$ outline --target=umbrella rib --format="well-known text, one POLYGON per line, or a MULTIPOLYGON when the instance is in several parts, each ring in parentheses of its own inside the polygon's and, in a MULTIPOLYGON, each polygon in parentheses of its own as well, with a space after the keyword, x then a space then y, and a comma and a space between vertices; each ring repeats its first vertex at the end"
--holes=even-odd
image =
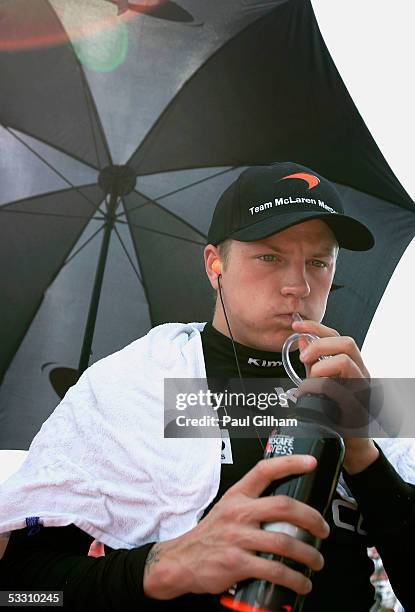
MULTIPOLYGON (((132 208, 130 212, 134 212, 141 209, 145 206, 150 204, 154 202, 151 198, 147 198, 147 199, 144 203, 140 204, 135 207, 132 208)), ((115 216, 117 221, 125 223, 126 222, 119 219, 119 218, 126 215, 125 211, 118 213, 115 216)))
POLYGON ((73 189, 77 191, 92 207, 95 210, 96 207, 94 202, 93 202, 84 194, 80 192, 78 187, 76 187, 61 173, 55 168, 37 152, 31 147, 22 139, 20 138, 12 131, 7 127, 3 127, 7 131, 15 138, 35 155, 39 159, 47 166, 65 182, 73 189))
MULTIPOLYGON (((2 209, 6 209, 6 208, 15 206, 16 204, 20 204, 25 202, 29 202, 35 198, 36 199, 43 196, 51 196, 57 195, 71 191, 71 189, 62 189, 60 190, 50 191, 38 194, 33 196, 29 196, 25 198, 11 202, 0 205, 2 209)), ((91 187, 95 187, 96 185, 95 183, 91 185, 83 185, 82 188, 85 189, 91 187)))
MULTIPOLYGON (((92 108, 95 114, 96 124, 100 132, 102 138, 102 142, 105 148, 109 163, 112 164, 113 162, 111 154, 105 134, 96 105, 93 98, 92 93, 87 82, 85 73, 79 59, 75 53, 74 58, 78 65, 83 83, 84 92, 88 93, 87 105, 89 109, 92 108)), ((92 129, 94 140, 94 144, 96 148, 96 137, 92 127, 92 129)), ((97 160, 100 164, 99 155, 96 152, 97 160)), ((91 120, 91 126, 95 125, 91 120)), ((97 166, 101 169, 101 165, 97 166)))
POLYGON ((169 237, 187 242, 196 244, 201 246, 205 246, 205 243, 200 242, 187 238, 182 237, 166 232, 159 230, 155 230, 155 229, 140 225, 130 222, 122 221, 118 220, 117 222, 148 231, 161 235, 164 235, 169 237))
MULTIPOLYGON (((135 241, 131 226, 127 224, 128 229, 130 233, 131 237, 132 244, 140 270, 142 275, 142 285, 145 297, 147 301, 148 309, 151 324, 153 327, 156 318, 153 312, 153 308, 150 299, 150 294, 149 289, 146 282, 145 275, 145 271, 141 264, 140 255, 137 245, 135 241)), ((125 209, 125 203, 124 199, 121 199, 122 205, 125 209)))
POLYGON ((133 270, 139 281, 141 286, 143 287, 143 282, 139 274, 125 245, 124 244, 122 239, 116 226, 114 224, 114 229, 117 236, 126 255, 130 263, 133 270))
POLYGON ((32 211, 14 210, 8 207, 0 206, 0 212, 8 212, 14 214, 22 214, 42 216, 46 216, 61 217, 69 219, 69 218, 80 219, 93 220, 106 221, 105 217, 89 217, 81 215, 74 215, 55 213, 51 213, 36 211, 32 211))
MULTIPOLYGON (((18 132, 28 136, 35 139, 40 143, 45 145, 49 147, 53 147, 53 149, 77 162, 78 162, 92 170, 96 171, 100 170, 94 166, 89 162, 85 160, 71 152, 67 151, 57 144, 50 145, 51 143, 37 135, 31 133, 20 128, 14 128, 11 125, 11 129, 16 129, 18 132)), ((6 130, 7 129, 4 125, 0 123, 1 127, 6 130)))
POLYGON ((96 138, 92 116, 90 104, 90 100, 88 95, 88 91, 86 87, 85 76, 82 69, 80 69, 82 86, 84 94, 86 100, 86 104, 90 125, 94 146, 96 157, 97 164, 100 169, 101 167, 101 161, 99 155, 96 138))
MULTIPOLYGON (((173 212, 165 208, 155 200, 151 200, 155 206, 162 210, 166 214, 171 216, 182 224, 190 229, 204 238, 208 237, 198 230, 198 229, 181 217, 173 212)), ((138 191, 134 192, 141 197, 145 198, 146 200, 151 199, 146 196, 142 193, 138 191)), ((130 214, 130 211, 127 212, 130 214)))
MULTIPOLYGON (((221 171, 208 177, 203 178, 184 186, 152 199, 149 198, 149 200, 142 204, 138 205, 130 210, 129 212, 133 212, 138 209, 152 202, 161 200, 172 195, 179 193, 185 190, 222 175, 234 170, 241 166, 234 166, 221 171)), ((126 214, 125 210, 124 212, 118 213, 117 216, 118 217, 126 214)))
POLYGON ((100 227, 86 240, 84 244, 79 247, 67 260, 66 259, 62 265, 61 269, 69 263, 87 244, 105 227, 105 223, 100 227))

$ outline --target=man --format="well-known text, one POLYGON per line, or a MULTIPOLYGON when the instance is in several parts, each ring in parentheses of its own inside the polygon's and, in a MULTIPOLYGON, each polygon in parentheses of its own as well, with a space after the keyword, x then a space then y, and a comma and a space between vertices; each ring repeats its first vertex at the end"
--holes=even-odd
POLYGON ((257 577, 308 595, 304 610, 370 610, 374 592, 368 580, 373 568, 365 550, 369 543, 378 547, 399 597, 409 607, 411 586, 404 562, 414 530, 415 489, 401 478, 372 439, 345 439, 344 482, 325 521, 314 508, 285 496, 259 497, 273 481, 291 475, 309 472, 317 466, 315 458, 297 455, 264 460, 261 439, 231 439, 221 466, 221 439, 163 439, 163 378, 205 378, 209 381, 239 377, 282 377, 281 347, 292 331, 313 333, 321 338, 307 346, 303 342, 297 367, 304 365, 309 377, 368 378, 368 374, 356 344, 321 323, 335 272, 338 249, 366 250, 374 244, 368 228, 344 214, 337 190, 324 178, 297 164, 285 163, 247 169, 223 194, 214 213, 204 254, 206 270, 213 288, 220 292, 212 323, 161 325, 119 352, 91 366, 48 419, 33 442, 25 465, 4 486, 0 496, 0 532, 11 532, 10 541, 0 565, 0 588, 64 590, 64 603, 71 608, 96 603, 104 609, 183 610, 220 609, 218 595, 239 581, 257 577), (284 521, 305 529, 323 542, 321 551, 290 536, 263 531, 260 524, 271 521, 284 521), (315 571, 312 581, 288 566, 256 555, 260 550, 291 559, 315 571), (105 543, 107 556, 95 560, 85 556, 93 537, 105 543), (299 313, 303 321, 293 321, 293 313, 299 313), (349 586, 345 594, 342 585, 346 578, 349 586), (273 368, 260 367, 271 361, 273 368))

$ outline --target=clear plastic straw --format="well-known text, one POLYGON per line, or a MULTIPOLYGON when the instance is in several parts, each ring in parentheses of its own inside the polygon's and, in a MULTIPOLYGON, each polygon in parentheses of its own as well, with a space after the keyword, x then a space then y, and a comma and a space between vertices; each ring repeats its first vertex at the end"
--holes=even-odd
MULTIPOLYGON (((319 337, 315 335, 307 333, 294 333, 286 339, 282 349, 282 358, 283 364, 287 374, 294 384, 298 386, 304 381, 298 376, 291 363, 289 355, 290 349, 294 342, 298 341, 299 338, 304 337, 311 342, 315 340, 319 339, 319 337)), ((296 312, 292 314, 293 321, 302 321, 303 319, 299 313, 296 312)))

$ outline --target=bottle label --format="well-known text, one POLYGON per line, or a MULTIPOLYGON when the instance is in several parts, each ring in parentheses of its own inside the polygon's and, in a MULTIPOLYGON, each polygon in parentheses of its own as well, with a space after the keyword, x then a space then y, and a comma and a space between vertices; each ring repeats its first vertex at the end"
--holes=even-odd
POLYGON ((294 436, 271 436, 268 440, 267 445, 265 451, 265 456, 268 458, 276 456, 283 456, 292 455, 294 452, 294 436))

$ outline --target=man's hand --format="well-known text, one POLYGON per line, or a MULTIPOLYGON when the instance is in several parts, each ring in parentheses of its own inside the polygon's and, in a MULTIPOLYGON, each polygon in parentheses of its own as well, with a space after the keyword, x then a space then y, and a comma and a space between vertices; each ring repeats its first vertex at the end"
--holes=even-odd
POLYGON ((147 596, 157 599, 171 599, 186 593, 221 593, 237 582, 251 578, 263 579, 287 587, 300 594, 307 594, 312 588, 310 580, 300 573, 279 562, 258 557, 255 552, 274 553, 296 561, 318 572, 324 565, 323 557, 316 548, 285 534, 266 531, 260 528, 262 522, 284 521, 305 529, 318 539, 327 538, 330 528, 318 511, 303 503, 283 495, 258 497, 273 481, 292 475, 310 472, 316 467, 316 458, 304 455, 293 455, 262 460, 225 493, 204 519, 190 531, 172 540, 156 544, 150 551, 144 576, 144 591, 147 596))
MULTIPOLYGON (((326 377, 348 379, 365 379, 370 380, 370 375, 364 364, 361 354, 354 340, 350 337, 340 336, 337 331, 314 321, 306 320, 302 321, 294 321, 292 325, 293 330, 298 333, 308 333, 318 335, 319 339, 310 343, 304 338, 299 339, 300 357, 305 366, 308 379, 326 377), (327 359, 319 360, 319 357, 331 356, 327 359)), ((378 458, 379 453, 371 439, 367 438, 344 438, 345 446, 344 466, 349 474, 355 474, 366 468, 378 458)), ((312 391, 309 379, 299 387, 298 396, 312 391)))

